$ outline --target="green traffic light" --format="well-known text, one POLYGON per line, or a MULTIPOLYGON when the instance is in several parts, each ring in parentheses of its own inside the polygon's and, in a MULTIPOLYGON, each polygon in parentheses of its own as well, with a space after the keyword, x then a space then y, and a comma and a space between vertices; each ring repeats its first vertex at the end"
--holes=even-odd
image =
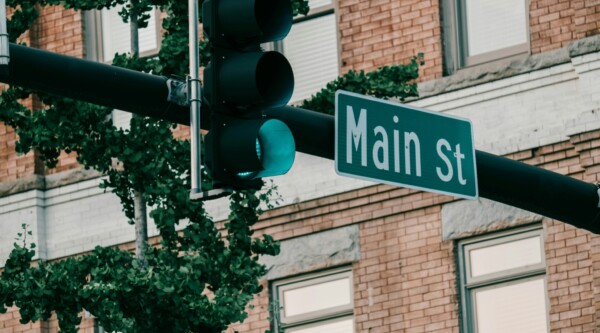
POLYGON ((221 163, 219 169, 226 170, 229 175, 240 180, 252 180, 257 178, 281 175, 287 173, 293 164, 295 157, 295 142, 291 131, 284 122, 274 119, 247 119, 225 118, 215 117, 213 121, 217 121, 220 125, 210 132, 207 138, 208 144, 216 148, 216 157, 221 163))
POLYGON ((258 139, 261 144, 261 153, 259 157, 263 166, 263 170, 259 171, 256 177, 263 177, 281 175, 287 173, 293 164, 295 157, 295 143, 290 129, 282 121, 271 119, 266 121, 260 129, 258 135, 258 139))
POLYGON ((287 173, 293 164, 295 157, 295 143, 290 130, 284 123, 278 120, 271 119, 264 122, 258 131, 255 143, 255 157, 259 162, 262 167, 262 170, 237 172, 236 177, 246 180, 264 177, 280 175, 287 173))

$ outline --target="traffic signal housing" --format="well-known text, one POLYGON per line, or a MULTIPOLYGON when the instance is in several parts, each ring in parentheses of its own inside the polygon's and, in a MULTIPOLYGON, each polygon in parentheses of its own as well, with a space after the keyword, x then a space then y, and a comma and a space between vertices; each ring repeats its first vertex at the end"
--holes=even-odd
POLYGON ((211 43, 212 57, 204 72, 204 92, 211 115, 211 125, 205 141, 205 151, 206 163, 214 180, 219 186, 239 189, 263 187, 261 177, 281 175, 291 168, 295 155, 295 146, 292 133, 285 123, 275 119, 266 119, 263 113, 266 109, 285 105, 292 95, 294 83, 293 73, 290 64, 282 54, 274 51, 263 51, 260 44, 283 39, 290 30, 292 22, 292 9, 290 0, 206 0, 203 5, 203 19, 204 31, 211 43))

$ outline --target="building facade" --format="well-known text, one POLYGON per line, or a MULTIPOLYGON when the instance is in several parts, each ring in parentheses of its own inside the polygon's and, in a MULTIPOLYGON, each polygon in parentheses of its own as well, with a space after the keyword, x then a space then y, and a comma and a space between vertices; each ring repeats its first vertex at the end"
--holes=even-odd
MULTIPOLYGON (((282 205, 265 213, 256 227, 257 234, 269 234, 281 241, 281 255, 263 260, 270 270, 264 279, 265 291, 256 298, 247 320, 229 329, 241 332, 382 332, 599 332, 600 322, 600 239, 591 233, 527 211, 484 199, 474 201, 336 176, 333 162, 300 153, 290 173, 274 179, 283 198, 282 205)), ((409 102, 414 106, 470 119, 473 124, 475 147, 592 183, 600 179, 600 2, 592 0, 404 0, 311 0, 310 15, 297 19, 288 38, 274 46, 289 58, 297 78, 294 102, 308 97, 330 80, 351 69, 370 71, 382 66, 405 62, 419 52, 425 55, 419 81, 420 98, 409 102)), ((98 174, 79 168, 73 155, 63 154, 57 168, 47 171, 33 153, 18 157, 14 151, 16 137, 12 129, 0 123, 0 260, 5 261, 22 222, 31 225, 40 258, 52 260, 85 252, 98 245, 130 244, 134 238, 133 227, 127 224, 117 197, 98 188, 98 174)), ((44 10, 27 38, 34 47, 103 62, 128 45, 122 32, 129 29, 114 22, 115 11, 82 13, 51 6, 44 10)), ((0 332, 56 332, 56 321, 20 325, 14 309, 0 316, 0 332)), ((156 13, 156 23, 143 32, 141 51, 152 55, 160 44, 160 13, 156 13)), ((227 203, 218 199, 209 204, 210 213, 222 221, 227 215, 227 203)), ((127 114, 114 112, 115 126, 126 126, 127 114)), ((100 331, 89 318, 81 325, 84 332, 100 331)))

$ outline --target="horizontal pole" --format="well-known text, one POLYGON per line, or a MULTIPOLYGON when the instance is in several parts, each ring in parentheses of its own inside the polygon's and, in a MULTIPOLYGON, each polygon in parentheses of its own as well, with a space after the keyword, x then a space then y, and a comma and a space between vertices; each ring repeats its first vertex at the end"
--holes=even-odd
MULTIPOLYGON (((0 76, 0 81, 48 93, 55 94, 185 125, 190 125, 189 107, 168 102, 167 78, 21 46, 10 44, 11 59, 8 76, 0 76)), ((598 186, 524 163, 476 150, 479 192, 482 197, 523 209, 600 234, 600 216, 598 186)), ((328 159, 334 159, 335 120, 333 116, 293 107, 286 107, 265 110, 266 117, 280 120, 286 123, 294 135, 297 151, 328 159)), ((202 129, 209 130, 210 114, 202 112, 202 129)))
POLYGON ((168 102, 169 91, 168 78, 77 58, 10 43, 9 48, 11 59, 8 68, 8 74, 0 75, 0 82, 16 85, 38 91, 80 100, 142 115, 189 125, 189 107, 168 102))
MULTIPOLYGON (((476 150, 475 154, 479 191, 480 196, 489 199, 526 210, 570 224, 600 235, 600 215, 598 186, 541 168, 507 158, 476 150)), ((292 107, 284 107, 265 111, 267 117, 282 120, 289 126, 295 138, 298 151, 328 159, 334 159, 335 120, 333 116, 292 107)))

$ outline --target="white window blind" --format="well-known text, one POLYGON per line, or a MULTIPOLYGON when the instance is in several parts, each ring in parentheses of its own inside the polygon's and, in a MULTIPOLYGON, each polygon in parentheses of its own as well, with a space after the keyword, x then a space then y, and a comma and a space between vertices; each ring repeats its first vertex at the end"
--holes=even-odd
POLYGON ((542 263, 541 244, 541 236, 527 238, 499 244, 487 247, 475 249, 469 251, 471 267, 471 276, 476 277, 508 270, 542 263))
POLYGON ((333 2, 332 0, 309 0, 309 7, 311 11, 317 10, 321 7, 330 6, 334 3, 333 2))
POLYGON ((524 0, 465 0, 467 29, 467 40, 468 56, 476 56, 494 51, 527 43, 527 15, 524 0))
POLYGON ((546 306, 545 285, 544 278, 540 277, 532 280, 503 286, 497 288, 476 290, 474 294, 475 299, 477 332, 480 333, 544 333, 548 332, 548 327, 546 316, 546 306))
POLYGON ((286 317, 294 316, 341 306, 350 306, 352 302, 350 291, 351 290, 349 277, 345 277, 336 280, 287 290, 283 292, 283 304, 286 317))
POLYGON ((119 128, 125 130, 129 130, 130 128, 130 122, 132 117, 132 113, 119 110, 113 110, 112 113, 112 117, 113 125, 117 128, 119 128))
POLYGON ((293 69, 295 80, 294 92, 290 101, 291 103, 298 102, 307 98, 321 89, 330 81, 338 77, 339 71, 336 22, 334 13, 328 15, 319 17, 300 22, 293 25, 291 31, 283 42, 283 53, 289 61, 293 69))
MULTIPOLYGON (((101 14, 102 20, 102 31, 103 61, 110 62, 114 57, 115 53, 126 53, 131 50, 130 43, 130 30, 129 23, 124 23, 118 13, 123 6, 116 7, 102 10, 101 14)), ((139 30, 139 49, 141 54, 154 50, 158 48, 158 28, 156 22, 156 15, 155 11, 151 11, 148 26, 139 30)))

